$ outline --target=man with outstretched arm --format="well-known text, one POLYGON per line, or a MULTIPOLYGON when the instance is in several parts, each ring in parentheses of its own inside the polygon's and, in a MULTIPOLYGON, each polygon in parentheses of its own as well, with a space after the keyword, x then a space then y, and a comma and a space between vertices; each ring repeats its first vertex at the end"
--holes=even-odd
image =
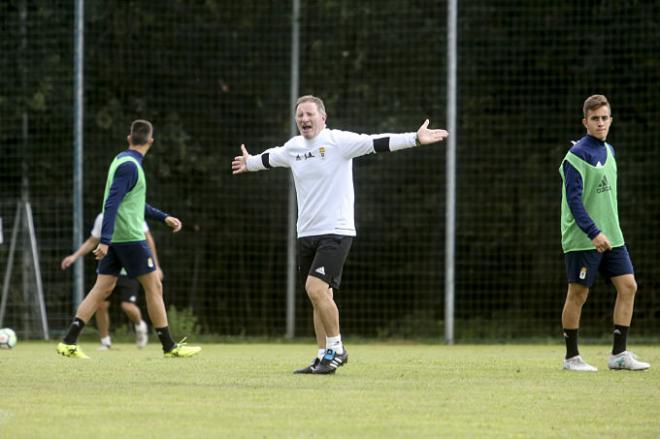
POLYGON ((300 135, 292 138, 282 146, 269 149, 255 156, 249 155, 245 146, 241 145, 242 154, 234 158, 232 165, 233 174, 265 170, 274 167, 285 167, 291 169, 296 189, 298 210, 297 230, 298 242, 298 272, 303 277, 306 292, 313 306, 313 322, 319 351, 310 365, 294 372, 306 374, 330 374, 348 362, 348 353, 342 342, 339 321, 339 312, 332 296, 340 286, 343 267, 356 233, 354 223, 354 194, 352 170, 352 159, 367 154, 389 152, 442 141, 448 136, 447 130, 428 129, 429 121, 425 121, 416 133, 368 135, 326 128, 326 112, 322 99, 309 95, 298 98, 295 110, 295 119, 300 135))

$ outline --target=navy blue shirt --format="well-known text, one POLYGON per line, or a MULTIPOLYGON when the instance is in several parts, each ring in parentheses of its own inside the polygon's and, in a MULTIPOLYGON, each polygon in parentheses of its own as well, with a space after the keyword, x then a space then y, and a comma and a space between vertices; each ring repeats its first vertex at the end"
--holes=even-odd
MULTIPOLYGON (((120 203, 128 192, 134 187, 138 180, 138 171, 132 162, 125 162, 117 167, 104 207, 104 215, 100 242, 104 244, 110 244, 114 228, 116 217, 120 203)), ((169 215, 145 203, 145 218, 163 222, 169 215)), ((132 156, 142 166, 143 155, 135 150, 129 149, 120 153, 117 157, 132 156)))
MULTIPOLYGON (((601 232, 587 212, 581 200, 583 188, 583 182, 580 174, 568 161, 564 161, 563 166, 567 203, 575 219, 578 226, 590 239, 594 239, 601 232)), ((607 158, 607 149, 604 142, 589 135, 586 135, 574 144, 570 151, 581 159, 593 166, 604 166, 607 158)), ((614 150, 612 147, 612 152, 614 155, 614 150)))

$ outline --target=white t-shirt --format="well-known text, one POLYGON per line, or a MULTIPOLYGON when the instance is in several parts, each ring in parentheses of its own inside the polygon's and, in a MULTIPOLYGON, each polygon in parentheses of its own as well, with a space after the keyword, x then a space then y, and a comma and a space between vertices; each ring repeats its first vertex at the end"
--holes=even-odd
POLYGON ((352 159, 364 155, 374 153, 374 139, 389 137, 389 145, 385 145, 388 150, 396 150, 416 146, 416 133, 367 135, 325 128, 311 140, 300 136, 293 137, 282 146, 269 149, 258 155, 248 157, 246 165, 249 172, 267 169, 263 162, 263 155, 268 153, 268 164, 272 167, 291 167, 296 189, 298 209, 297 236, 301 237, 331 234, 350 236, 356 236, 354 221, 354 194, 352 170, 352 159))

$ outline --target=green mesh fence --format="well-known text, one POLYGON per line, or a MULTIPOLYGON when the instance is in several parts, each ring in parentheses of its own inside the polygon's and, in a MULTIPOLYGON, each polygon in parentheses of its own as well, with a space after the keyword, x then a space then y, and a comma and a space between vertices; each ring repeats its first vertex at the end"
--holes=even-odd
MULTIPOLYGON (((459 1, 458 128, 456 247, 456 339, 557 337, 566 286, 559 234, 560 179, 557 169, 571 142, 582 135, 581 103, 596 91, 610 98, 615 119, 609 140, 618 152, 620 218, 639 281, 633 335, 657 335, 660 309, 656 188, 658 181, 657 85, 660 74, 660 7, 654 2, 575 1, 459 1)), ((174 236, 160 224, 151 224, 165 276, 165 300, 180 309, 191 308, 205 333, 222 335, 279 336, 285 333, 288 171, 280 169, 234 178, 229 164, 243 142, 254 154, 290 138, 291 3, 268 1, 85 1, 84 232, 86 237, 100 208, 106 170, 114 155, 125 148, 129 122, 138 117, 154 121, 156 143, 144 162, 150 203, 182 219, 185 230, 174 236)), ((6 267, 15 203, 27 198, 33 207, 49 323, 54 334, 66 327, 72 315, 72 273, 59 271, 59 260, 72 251, 73 123, 73 1, 11 1, 1 2, 0 123, 0 215, 3 219, 4 242, 0 247, 0 266, 6 267)), ((328 127, 366 133, 414 131, 428 117, 433 128, 446 126, 446 1, 301 1, 300 30, 300 94, 314 94, 326 100, 328 127)), ((354 160, 357 236, 346 265, 341 291, 336 292, 344 336, 442 337, 444 311, 445 149, 444 144, 354 160)), ((5 323, 29 335, 36 319, 22 267, 23 245, 18 246, 5 323)), ((599 281, 582 313, 585 335, 599 336, 609 331, 614 294, 612 288, 599 281)), ((297 286, 296 336, 312 336, 311 308, 301 286, 297 286)), ((85 258, 86 290, 93 283, 95 263, 91 256, 85 258)), ((114 305, 113 326, 127 321, 114 305)))

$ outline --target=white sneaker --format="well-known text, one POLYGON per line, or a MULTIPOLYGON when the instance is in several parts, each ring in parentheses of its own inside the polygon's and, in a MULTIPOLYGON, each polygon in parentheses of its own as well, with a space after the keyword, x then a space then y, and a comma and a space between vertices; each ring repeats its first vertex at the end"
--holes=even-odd
POLYGON ((595 367, 590 365, 583 360, 580 355, 578 355, 564 360, 563 370, 566 370, 580 372, 597 372, 598 369, 595 367))
POLYGON ((138 348, 142 349, 147 345, 148 341, 148 329, 147 324, 143 321, 139 322, 141 323, 135 325, 136 339, 136 344, 138 348))
POLYGON ((111 349, 111 345, 106 344, 102 343, 97 347, 97 351, 106 351, 111 349))
POLYGON ((631 370, 636 371, 641 370, 645 370, 650 368, 650 364, 645 362, 639 361, 635 355, 635 354, 629 351, 624 351, 616 355, 610 355, 608 363, 608 368, 612 370, 631 370))

